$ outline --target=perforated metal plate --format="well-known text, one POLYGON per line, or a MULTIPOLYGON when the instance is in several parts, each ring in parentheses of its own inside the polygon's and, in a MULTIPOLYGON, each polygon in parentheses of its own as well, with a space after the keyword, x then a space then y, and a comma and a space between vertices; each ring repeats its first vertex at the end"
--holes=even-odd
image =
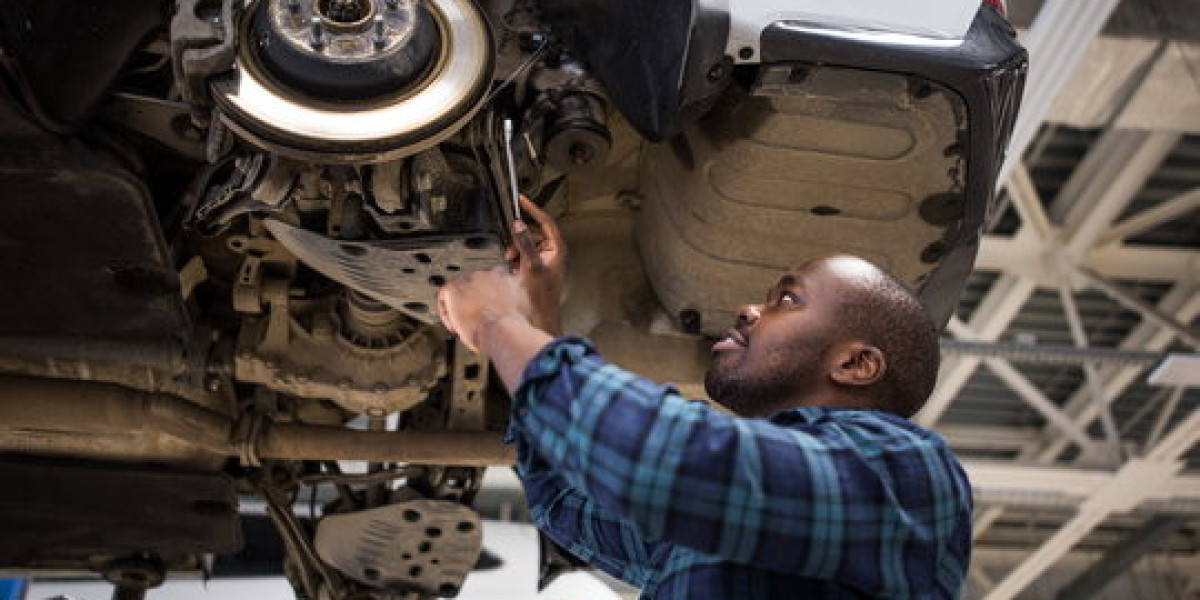
POLYGON ((302 262, 329 278, 373 298, 424 322, 437 324, 435 308, 437 289, 452 277, 459 274, 489 269, 503 264, 503 246, 499 239, 489 233, 454 234, 392 240, 349 241, 332 239, 276 220, 268 220, 266 226, 273 236, 302 262))
POLYGON ((374 587, 414 588, 442 596, 455 596, 482 551, 482 532, 479 515, 469 508, 453 502, 420 499, 342 515, 329 516, 319 523, 316 539, 316 550, 321 559, 355 581, 374 587))

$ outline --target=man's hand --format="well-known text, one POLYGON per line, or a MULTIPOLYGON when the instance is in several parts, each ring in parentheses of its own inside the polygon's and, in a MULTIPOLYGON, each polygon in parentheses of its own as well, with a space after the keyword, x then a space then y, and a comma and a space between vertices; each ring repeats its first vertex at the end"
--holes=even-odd
POLYGON ((488 355, 510 394, 516 392, 523 371, 529 362, 552 338, 549 334, 531 324, 527 316, 530 312, 529 297, 518 275, 503 267, 474 273, 457 278, 443 286, 438 295, 438 311, 443 324, 473 352, 483 352, 488 355))
POLYGON ((498 267, 488 271, 483 271, 460 276, 443 286, 438 295, 438 305, 439 317, 450 332, 456 335, 475 353, 481 349, 481 333, 484 327, 500 319, 515 318, 527 323, 530 311, 528 297, 516 274, 503 267, 498 267))
POLYGON ((514 270, 528 294, 530 312, 526 315, 532 324, 553 336, 561 336, 561 303, 565 280, 566 246, 557 225, 549 215, 524 195, 520 199, 522 210, 533 220, 533 228, 520 221, 516 221, 513 226, 515 245, 506 251, 506 257, 514 266, 514 270))
POLYGON ((501 267, 458 277, 443 286, 438 295, 438 313, 443 324, 471 350, 488 354, 510 393, 515 393, 523 370, 535 354, 561 332, 560 305, 564 282, 566 248, 556 224, 547 214, 526 198, 521 197, 523 210, 534 219, 536 230, 519 221, 513 224, 516 246, 505 251, 512 268, 501 267))

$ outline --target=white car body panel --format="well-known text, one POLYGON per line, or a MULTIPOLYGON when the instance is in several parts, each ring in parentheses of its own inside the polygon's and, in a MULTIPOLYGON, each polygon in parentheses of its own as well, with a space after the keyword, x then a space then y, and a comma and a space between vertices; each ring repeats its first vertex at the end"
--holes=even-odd
POLYGON ((740 63, 759 63, 759 45, 762 31, 772 24, 781 21, 794 21, 810 28, 847 32, 860 32, 868 35, 872 32, 885 32, 942 41, 963 39, 982 3, 974 0, 911 0, 900 2, 893 0, 845 0, 832 2, 828 0, 728 0, 730 16, 730 30, 726 53, 740 63), (749 47, 753 52, 749 58, 743 58, 743 49, 749 47))

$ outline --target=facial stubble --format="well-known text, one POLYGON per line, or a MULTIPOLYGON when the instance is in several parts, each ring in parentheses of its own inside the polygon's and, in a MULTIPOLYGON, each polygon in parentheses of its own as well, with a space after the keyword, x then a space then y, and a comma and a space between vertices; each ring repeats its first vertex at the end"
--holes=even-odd
POLYGON ((823 357, 828 347, 814 348, 811 341, 796 341, 791 344, 771 349, 761 358, 752 357, 749 347, 739 351, 726 351, 716 355, 705 377, 705 390, 712 399, 739 415, 748 417, 765 416, 789 407, 789 403, 809 389, 819 375, 823 357))

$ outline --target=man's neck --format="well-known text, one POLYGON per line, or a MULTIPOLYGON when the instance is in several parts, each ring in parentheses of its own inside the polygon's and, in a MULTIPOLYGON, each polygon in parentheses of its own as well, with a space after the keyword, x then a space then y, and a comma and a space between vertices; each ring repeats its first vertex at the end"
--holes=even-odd
POLYGON ((857 408, 866 409, 874 409, 879 408, 864 395, 854 395, 835 389, 823 389, 816 391, 793 395, 786 400, 768 405, 746 413, 738 413, 742 416, 751 418, 758 417, 766 418, 790 409, 806 407, 857 408))

